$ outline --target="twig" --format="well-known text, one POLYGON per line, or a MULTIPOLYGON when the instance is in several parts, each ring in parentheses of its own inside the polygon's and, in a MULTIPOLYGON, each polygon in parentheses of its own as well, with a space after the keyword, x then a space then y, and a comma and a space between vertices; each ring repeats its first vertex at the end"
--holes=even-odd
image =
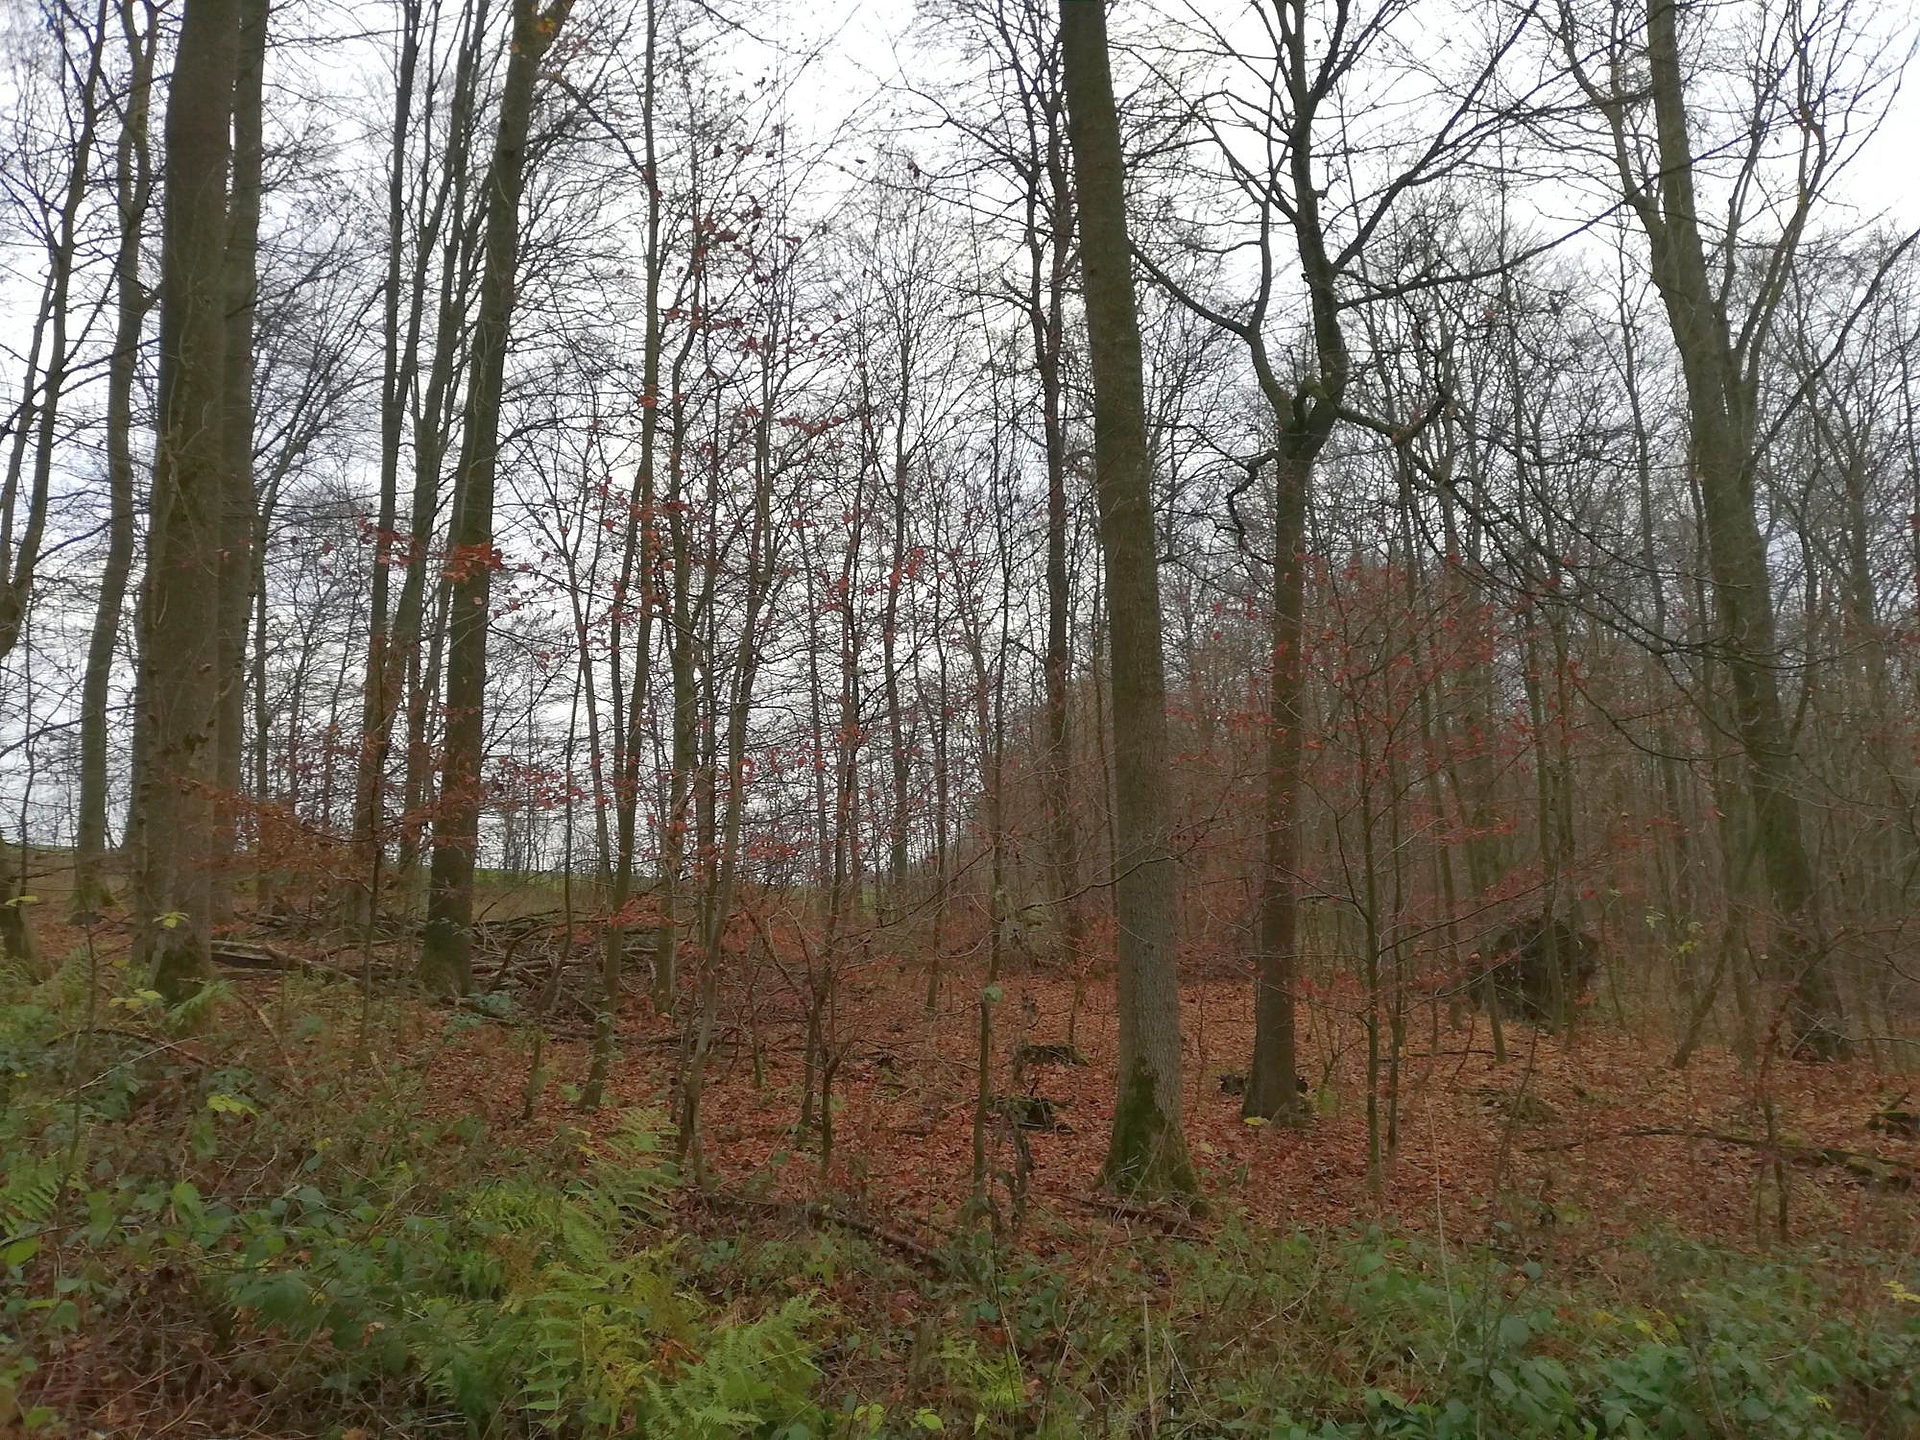
POLYGON ((1114 1196, 1066 1193, 1064 1197, 1089 1209, 1098 1211, 1116 1219, 1138 1222, 1152 1226, 1173 1238, 1203 1240, 1206 1236, 1189 1215, 1157 1209, 1114 1196))
POLYGON ((110 1035, 141 1042, 155 1048, 149 1054, 157 1050, 172 1051, 203 1067, 210 1067, 213 1062, 178 1042, 138 1031, 119 1027, 96 1025, 86 1025, 60 1033, 52 1042, 54 1046, 83 1034, 110 1035))
POLYGON ((290 1073, 294 1070, 294 1062, 291 1054, 282 1038, 270 1023, 262 1010, 236 988, 231 988, 232 996, 241 1003, 253 1017, 276 1046, 285 1069, 290 1073))

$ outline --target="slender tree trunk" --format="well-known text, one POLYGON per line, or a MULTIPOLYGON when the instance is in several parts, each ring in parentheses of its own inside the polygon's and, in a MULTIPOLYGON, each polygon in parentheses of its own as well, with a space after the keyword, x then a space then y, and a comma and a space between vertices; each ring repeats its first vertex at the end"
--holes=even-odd
POLYGON ((648 189, 640 450, 623 557, 623 572, 615 609, 637 596, 633 676, 626 695, 625 727, 616 758, 615 796, 617 840, 610 903, 615 918, 606 933, 590 1073, 582 1094, 581 1109, 598 1108, 612 1064, 627 932, 624 913, 632 893, 636 855, 640 768, 651 677, 656 574, 654 537, 663 319, 660 301, 664 255, 661 244, 662 206, 655 124, 658 66, 658 4, 647 0, 642 101, 644 183, 648 189))
POLYGON ((88 42, 85 76, 75 102, 80 109, 65 184, 58 203, 45 218, 48 228, 47 269, 29 351, 22 404, 12 427, 13 439, 4 482, 0 482, 0 660, 10 653, 22 633, 48 520, 56 444, 56 425, 74 353, 68 337, 71 290, 82 209, 88 191, 91 166, 102 107, 100 99, 106 46, 107 0, 99 0, 88 42), (34 463, 17 552, 14 543, 23 459, 29 435, 33 439, 34 463), (42 341, 47 341, 44 366, 40 365, 42 341))
POLYGON ((1065 961, 1074 982, 1074 1024, 1085 979, 1085 908, 1079 897, 1079 842, 1072 800, 1071 655, 1072 598, 1069 553, 1068 453, 1064 409, 1065 300, 1070 276, 1074 230, 1073 199, 1056 97, 1048 115, 1046 173, 1050 189, 1050 233, 1043 236, 1038 221, 1038 195, 1034 197, 1028 224, 1030 271, 1027 301, 1041 391, 1043 436, 1047 476, 1047 640, 1043 666, 1046 751, 1045 778, 1049 852, 1065 961))
POLYGON ((152 187, 148 125, 156 36, 151 10, 143 32, 136 18, 140 0, 121 0, 120 19, 130 64, 121 130, 116 146, 115 193, 119 229, 114 270, 116 325, 107 378, 106 440, 109 499, 108 549, 90 637, 81 697, 81 763, 72 911, 78 916, 97 911, 111 900, 102 870, 108 843, 108 710, 113 664, 133 559, 135 523, 135 468, 132 450, 133 395, 141 337, 150 299, 140 276, 141 246, 152 187))
POLYGON ((485 253, 464 418, 457 515, 447 561, 451 591, 446 696, 446 739, 419 976, 431 992, 463 995, 471 986, 471 932, 483 757, 486 656, 494 553, 493 510, 501 404, 520 244, 520 206, 539 67, 567 15, 572 0, 514 0, 512 41, 488 177, 485 253))
POLYGON ((225 393, 222 441, 225 463, 217 648, 219 699, 217 729, 218 792, 215 797, 214 853, 210 884, 212 922, 224 925, 233 913, 232 869, 237 839, 237 809, 243 790, 246 720, 244 662, 254 568, 251 552, 255 533, 253 354, 263 158, 262 96, 269 0, 240 0, 240 27, 233 109, 232 177, 226 250, 227 350, 223 378, 225 393))
MULTIPOLYGON (((355 867, 366 883, 348 887, 346 921, 356 929, 369 924, 380 902, 373 886, 376 850, 383 845, 385 776, 402 671, 393 662, 389 588, 398 519, 398 486, 407 392, 412 380, 411 367, 402 369, 403 349, 411 351, 403 332, 402 291, 406 225, 407 147, 419 53, 422 17, 420 0, 401 0, 399 49, 389 154, 387 248, 382 311, 382 343, 380 484, 369 607, 369 639, 362 693, 361 738, 356 779, 354 824, 355 867)), ((417 334, 422 288, 414 287, 410 304, 411 330, 417 334)))
MULTIPOLYGON (((485 207, 471 204, 471 152, 477 123, 479 80, 490 6, 487 0, 469 0, 462 6, 462 29, 438 183, 416 226, 417 256, 413 290, 423 296, 433 247, 440 252, 433 348, 423 387, 415 380, 417 406, 412 415, 414 462, 404 571, 387 654, 405 659, 406 724, 401 809, 394 875, 401 892, 412 895, 434 759, 427 741, 445 646, 447 584, 433 586, 432 624, 428 624, 428 567, 442 483, 441 470, 453 436, 452 397, 467 339, 467 323, 485 207)), ((425 307, 423 297, 410 312, 405 373, 414 374, 425 307)), ((376 747, 391 748, 391 730, 398 716, 382 717, 389 733, 375 740, 376 747)))
POLYGON ((1095 464, 1111 638, 1116 783, 1119 1066, 1115 1113, 1104 1178, 1115 1190, 1149 1193, 1190 1191, 1195 1182, 1183 1132, 1175 910, 1177 873, 1170 848, 1164 663, 1141 350, 1124 195, 1124 166, 1108 56, 1104 0, 1061 0, 1061 28, 1070 135, 1080 198, 1083 276, 1094 389, 1095 464))

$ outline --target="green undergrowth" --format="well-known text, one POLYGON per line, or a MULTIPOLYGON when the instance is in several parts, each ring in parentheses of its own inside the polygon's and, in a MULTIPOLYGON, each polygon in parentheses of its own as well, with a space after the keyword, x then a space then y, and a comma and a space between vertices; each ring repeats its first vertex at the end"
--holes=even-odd
POLYGON ((151 1433, 176 1422, 201 1432, 294 1435, 777 1437, 980 1435, 1207 1437, 1920 1437, 1920 1277, 1909 1264, 1841 1248, 1745 1256, 1654 1235, 1566 1270, 1377 1230, 1280 1235, 1223 1218, 1207 1241, 1029 1236, 1017 1246, 956 1248, 951 1270, 936 1275, 846 1229, 801 1230, 685 1202, 646 1112, 527 1132, 436 1110, 431 1073, 445 1051, 480 1042, 480 1018, 407 1026, 404 1007, 387 1010, 365 1059, 352 988, 290 977, 268 996, 213 990, 172 1009, 105 964, 72 959, 48 982, 0 976, 0 1434, 151 1433))

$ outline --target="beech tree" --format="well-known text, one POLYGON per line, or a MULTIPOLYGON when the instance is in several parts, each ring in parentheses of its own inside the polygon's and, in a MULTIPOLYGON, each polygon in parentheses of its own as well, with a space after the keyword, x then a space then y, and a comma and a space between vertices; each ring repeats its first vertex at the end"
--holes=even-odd
POLYGON ((1699 134, 1679 7, 1673 0, 1650 0, 1643 6, 1589 11, 1567 2, 1558 7, 1557 32, 1568 71, 1592 107, 1612 158, 1619 194, 1646 237, 1652 281, 1665 307, 1686 395, 1690 438, 1715 615, 1711 644, 1724 670, 1730 714, 1745 763, 1751 844, 1773 913, 1772 969, 1792 987, 1788 1037, 1793 1048, 1831 1059, 1849 1050, 1802 813, 1798 762, 1779 684, 1784 655, 1756 490, 1755 469, 1776 422, 1760 404, 1775 326, 1823 193, 1859 145, 1853 128, 1878 106, 1876 77, 1858 73, 1859 21, 1844 4, 1802 20, 1794 9, 1759 16, 1742 76, 1741 134, 1712 161, 1702 161, 1702 144, 1718 146, 1718 137, 1699 134), (1708 183, 1727 188, 1724 220, 1708 221, 1701 191, 1708 183))
POLYGON ((1060 0, 1063 65, 1082 239, 1081 256, 1094 393, 1095 474, 1105 561, 1106 613, 1111 647, 1115 784, 1115 915, 1118 928, 1118 1010, 1120 1029, 1116 1108, 1104 1177, 1116 1189, 1150 1194, 1191 1189, 1193 1177, 1183 1129, 1175 915, 1176 885, 1168 807, 1166 691, 1140 339, 1125 199, 1124 162, 1108 54, 1104 0, 1060 0))
POLYGON ((495 555, 492 531, 501 401, 512 321, 522 222, 520 211, 540 68, 571 8, 571 0, 514 0, 512 38, 487 180, 485 238, 455 496, 455 515, 446 562, 449 606, 446 693, 447 730, 419 974, 430 990, 463 995, 471 986, 471 929, 485 729, 487 643, 495 555))
POLYGON ((240 0, 186 0, 167 98, 157 435, 142 625, 140 788, 136 797, 140 871, 136 899, 136 957, 153 971, 156 990, 175 997, 211 973, 208 948, 213 917, 214 794, 220 780, 218 734, 221 693, 218 648, 224 517, 228 492, 225 428, 230 329, 227 250, 235 84, 239 64, 240 0))

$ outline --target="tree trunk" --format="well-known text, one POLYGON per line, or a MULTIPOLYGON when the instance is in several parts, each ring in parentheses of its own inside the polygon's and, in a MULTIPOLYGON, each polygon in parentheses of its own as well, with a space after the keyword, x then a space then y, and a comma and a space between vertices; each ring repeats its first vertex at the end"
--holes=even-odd
POLYGON ((232 128, 232 176, 226 254, 227 349, 223 377, 225 395, 222 440, 225 462, 217 647, 218 663, 217 778, 213 863, 209 878, 212 923, 221 924, 232 919, 232 868, 237 837, 236 812, 243 786, 246 724, 244 662, 254 568, 251 552, 255 534, 253 357, 263 156, 262 99, 268 0, 241 0, 232 128))
POLYGON ((661 243, 662 207, 655 124, 658 65, 658 5, 647 0, 642 105, 644 183, 648 190, 640 449, 627 529, 613 643, 616 744, 615 780, 616 842, 610 900, 614 920, 606 929, 590 1074, 582 1095, 581 1109, 591 1110, 599 1107, 613 1060, 627 929, 625 911, 631 895, 636 852, 641 753, 651 678, 655 582, 654 537, 662 332, 660 297, 664 258, 661 243), (633 676, 625 697, 625 726, 621 732, 617 613, 637 593, 633 676))
POLYGON ((179 998, 212 973, 208 953, 213 820, 211 797, 218 780, 219 655, 217 642, 226 464, 223 443, 228 336, 226 275, 230 133, 240 36, 240 0, 185 0, 167 107, 157 438, 143 629, 143 726, 147 732, 138 795, 142 847, 135 952, 161 994, 179 998))
POLYGON ((564 21, 572 0, 552 0, 543 10, 535 0, 514 0, 512 40, 488 178, 485 250, 464 418, 457 514, 446 561, 451 589, 445 708, 446 738, 419 978, 435 994, 464 994, 471 986, 471 929, 483 754, 486 657, 494 551, 493 510, 501 404, 520 244, 520 206, 539 65, 564 21))
POLYGON ((406 236, 406 156, 421 33, 420 0, 403 0, 389 159, 386 259, 383 302, 380 484, 369 607, 369 640, 362 693, 362 713, 353 827, 356 878, 366 876, 363 884, 349 887, 346 921, 358 929, 370 921, 380 902, 373 883, 377 852, 383 844, 385 773, 399 692, 400 669, 394 664, 390 626, 389 583, 398 519, 398 486, 406 397, 412 376, 412 363, 403 366, 403 345, 411 362, 423 296, 420 286, 412 287, 407 340, 402 337, 402 265, 406 236))
POLYGON ((1303 1114, 1296 1080, 1294 991, 1297 981, 1299 886, 1299 796, 1302 778, 1305 673, 1303 643, 1305 521, 1313 459, 1295 453, 1304 446, 1283 444, 1277 468, 1275 550, 1265 830, 1255 1001, 1255 1039, 1242 1106, 1243 1117, 1296 1120, 1303 1114))
POLYGON ((1724 302, 1713 290, 1699 224, 1675 0, 1649 0, 1647 54, 1660 158, 1659 199, 1643 191, 1637 207, 1650 240, 1653 279, 1667 310, 1686 387, 1710 570, 1735 727, 1746 763, 1754 843, 1774 911, 1773 969, 1791 988, 1787 1041, 1794 1050, 1823 1058, 1840 1058, 1848 1049, 1817 910, 1817 900, 1794 782, 1794 757, 1778 688, 1779 649, 1765 544, 1756 513, 1753 457, 1754 389, 1731 335, 1724 302))
POLYGON ((139 347, 149 298, 140 276, 140 252, 151 191, 148 123, 156 34, 151 17, 144 34, 136 27, 136 0, 122 0, 120 15, 130 66, 122 127, 116 147, 115 195, 119 229, 114 272, 116 315, 114 349, 109 360, 106 402, 106 457, 109 492, 108 551, 89 642, 81 699, 81 761, 72 912, 77 916, 97 911, 111 899, 102 872, 108 837, 108 707, 113 663, 133 557, 135 521, 135 468, 131 444, 133 394, 139 347))
POLYGON ((1111 640, 1116 794, 1115 902, 1118 927, 1119 1068, 1114 1119, 1103 1179, 1116 1190, 1151 1194, 1191 1191, 1195 1180, 1183 1132, 1175 910, 1177 874, 1170 850, 1164 665, 1141 351, 1125 206, 1123 159, 1107 49, 1104 0, 1061 0, 1061 30, 1070 133, 1080 200, 1083 275, 1094 391, 1095 468, 1111 640))

